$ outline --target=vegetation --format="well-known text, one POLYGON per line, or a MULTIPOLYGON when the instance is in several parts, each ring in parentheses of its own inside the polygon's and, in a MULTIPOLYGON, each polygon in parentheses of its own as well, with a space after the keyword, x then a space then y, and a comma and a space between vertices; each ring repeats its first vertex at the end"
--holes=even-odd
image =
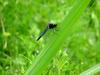
POLYGON ((85 74, 92 75, 99 75, 100 73, 100 14, 100 1, 98 0, 46 0, 35 0, 37 1, 31 0, 0 0, 0 75, 39 75, 37 74, 44 75, 87 75, 85 74), (36 40, 47 25, 47 24, 52 21, 57 24, 57 28, 53 31, 54 30, 50 30, 38 41, 36 41, 36 40))

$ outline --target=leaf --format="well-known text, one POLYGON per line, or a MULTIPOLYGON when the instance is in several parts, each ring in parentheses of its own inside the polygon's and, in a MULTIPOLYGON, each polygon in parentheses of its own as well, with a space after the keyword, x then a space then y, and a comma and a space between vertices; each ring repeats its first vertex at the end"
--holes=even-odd
POLYGON ((97 64, 94 66, 85 71, 80 74, 81 75, 93 75, 99 72, 100 72, 100 63, 98 64, 97 64))

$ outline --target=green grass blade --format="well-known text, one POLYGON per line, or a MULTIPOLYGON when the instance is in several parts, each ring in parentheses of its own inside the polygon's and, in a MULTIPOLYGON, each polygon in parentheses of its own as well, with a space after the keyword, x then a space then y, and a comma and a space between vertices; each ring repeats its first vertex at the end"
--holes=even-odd
POLYGON ((93 75, 99 72, 100 72, 100 63, 98 64, 97 64, 94 66, 85 71, 80 74, 81 75, 93 75))
POLYGON ((59 30, 57 35, 52 36, 50 39, 53 39, 47 43, 49 44, 45 46, 44 50, 42 50, 42 51, 39 55, 36 60, 29 68, 26 72, 25 75, 37 75, 41 74, 41 73, 46 67, 50 62, 54 56, 55 56, 59 49, 65 41, 66 38, 76 30, 77 30, 78 27, 75 25, 74 25, 75 23, 79 18, 82 14, 83 12, 86 8, 90 0, 76 0, 74 4, 69 12, 69 13, 61 24, 60 23, 61 27, 60 30, 59 30))

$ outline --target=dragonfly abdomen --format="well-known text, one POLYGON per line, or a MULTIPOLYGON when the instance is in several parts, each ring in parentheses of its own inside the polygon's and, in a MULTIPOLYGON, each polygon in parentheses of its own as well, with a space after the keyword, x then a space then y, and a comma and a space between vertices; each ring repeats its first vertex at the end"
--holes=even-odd
POLYGON ((48 30, 48 26, 40 35, 37 40, 38 41, 48 30))

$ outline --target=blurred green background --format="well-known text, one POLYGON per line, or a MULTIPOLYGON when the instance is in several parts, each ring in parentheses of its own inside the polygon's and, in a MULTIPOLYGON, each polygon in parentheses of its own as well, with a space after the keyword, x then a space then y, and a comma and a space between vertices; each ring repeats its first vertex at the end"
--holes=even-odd
MULTIPOLYGON (((37 42, 36 40, 45 27, 47 26, 48 22, 53 21, 57 23, 58 23, 62 22, 68 13, 68 12, 71 8, 72 7, 75 0, 36 0, 37 1, 31 0, 0 0, 0 75, 23 75, 32 63, 36 58, 40 51, 44 49, 44 46, 48 43, 49 37, 50 36, 57 35, 56 33, 57 31, 54 32, 52 31, 48 33, 44 36, 37 42)), ((79 20, 75 23, 81 26, 80 29, 77 29, 77 32, 73 33, 74 34, 68 37, 67 38, 63 46, 59 51, 56 56, 51 62, 46 70, 43 71, 42 75, 77 75, 84 71, 100 62, 100 0, 91 0, 91 1, 79 20)), ((97 72, 97 75, 100 75, 100 70, 98 74, 97 72)), ((58 26, 58 32, 59 30, 59 24, 58 26)))

